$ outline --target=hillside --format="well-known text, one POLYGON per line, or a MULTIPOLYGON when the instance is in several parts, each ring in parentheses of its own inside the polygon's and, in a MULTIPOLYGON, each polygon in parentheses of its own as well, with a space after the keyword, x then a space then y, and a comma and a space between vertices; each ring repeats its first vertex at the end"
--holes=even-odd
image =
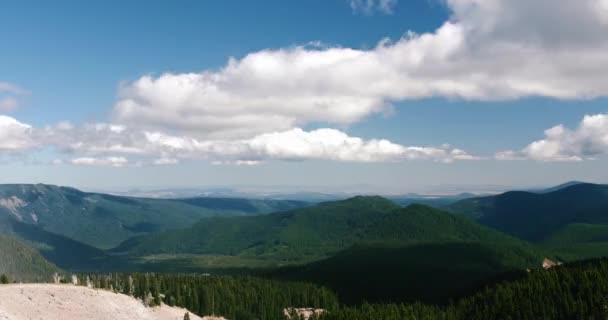
POLYGON ((12 236, 26 243, 32 248, 36 250, 49 261, 63 269, 72 271, 97 270, 109 265, 114 265, 118 263, 117 259, 105 259, 108 257, 103 250, 96 248, 61 235, 46 231, 35 225, 23 223, 9 217, 0 217, 0 233, 7 234, 12 236))
POLYGON ((64 236, 101 249, 110 248, 131 237, 151 232, 189 227, 202 218, 219 215, 241 215, 260 214, 306 206, 304 202, 290 201, 234 199, 153 199, 122 197, 104 194, 87 193, 72 188, 39 184, 35 185, 0 185, 0 217, 10 217, 22 223, 38 226, 45 231, 64 236))
POLYGON ((0 274, 8 275, 9 281, 51 281, 54 273, 60 271, 59 268, 45 260, 40 254, 23 243, 14 238, 0 234, 0 274))
MULTIPOLYGON (((77 319, 100 320, 182 320, 187 310, 181 308, 165 306, 151 308, 143 305, 140 300, 133 297, 104 290, 92 289, 80 286, 44 284, 28 284, 24 285, 0 285, 0 319, 23 320, 36 319, 57 320, 77 319)), ((202 318, 190 313, 189 317, 194 320, 202 318)))
MULTIPOLYGON (((459 201, 447 207, 451 211, 473 219, 482 224, 523 239, 538 242, 552 238, 552 234, 572 224, 608 225, 608 185, 600 185, 585 183, 575 184, 546 193, 537 193, 517 191, 509 192, 494 196, 473 198, 459 201)), ((573 237, 572 229, 568 233, 571 241, 579 241, 579 237, 573 237)), ((587 241, 586 236, 581 232, 580 241, 587 241)), ((597 235, 597 229, 593 233, 597 235)))
POLYGON ((608 293, 608 260, 592 260, 553 268, 546 270, 533 270, 529 272, 517 272, 505 275, 495 280, 488 282, 486 286, 473 294, 455 300, 447 306, 427 305, 418 303, 402 304, 366 304, 354 307, 348 307, 330 312, 321 317, 322 320, 383 319, 449 319, 456 320, 551 319, 605 319, 608 313, 606 309, 606 297, 608 293))
POLYGON ((359 196, 347 200, 323 203, 316 206, 261 216, 239 217, 218 217, 206 219, 190 228, 145 235, 128 240, 112 251, 116 253, 127 253, 132 256, 141 256, 157 254, 179 254, 224 255, 247 257, 277 261, 299 263, 322 258, 361 242, 401 242, 438 241, 475 241, 510 242, 515 240, 498 232, 475 224, 465 219, 427 206, 415 205, 403 208, 388 200, 380 197, 365 197, 359 196))
POLYGON ((404 302, 421 301, 427 303, 446 303, 449 299, 471 293, 485 281, 502 273, 529 268, 539 268, 543 256, 528 245, 513 243, 445 242, 415 244, 401 246, 377 245, 355 246, 327 259, 300 266, 281 268, 270 273, 270 277, 282 279, 313 282, 334 289, 342 301, 349 304, 356 304, 364 302, 404 302))

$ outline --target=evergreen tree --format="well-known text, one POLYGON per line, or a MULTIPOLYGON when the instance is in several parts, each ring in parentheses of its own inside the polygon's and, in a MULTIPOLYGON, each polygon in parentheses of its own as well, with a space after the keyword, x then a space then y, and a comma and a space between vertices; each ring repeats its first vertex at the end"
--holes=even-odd
POLYGON ((9 282, 9 281, 8 277, 4 274, 0 275, 0 284, 8 284, 9 282))

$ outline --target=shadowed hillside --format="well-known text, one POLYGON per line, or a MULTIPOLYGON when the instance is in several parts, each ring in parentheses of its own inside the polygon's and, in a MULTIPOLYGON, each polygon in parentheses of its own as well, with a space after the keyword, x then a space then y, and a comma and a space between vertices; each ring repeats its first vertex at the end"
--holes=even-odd
MULTIPOLYGON (((519 191, 509 192, 494 196, 465 199, 449 206, 448 209, 473 219, 482 224, 526 240, 538 242, 549 238, 555 232, 571 224, 587 224, 608 225, 608 185, 600 185, 584 183, 571 185, 552 192, 542 193, 523 192, 519 191)), ((581 232, 582 237, 586 236, 581 232)))
POLYGON ((24 243, 12 237, 0 234, 0 274, 4 274, 8 276, 9 281, 37 281, 48 282, 52 281, 52 275, 56 272, 60 272, 59 268, 45 260, 39 253, 29 247, 24 243))

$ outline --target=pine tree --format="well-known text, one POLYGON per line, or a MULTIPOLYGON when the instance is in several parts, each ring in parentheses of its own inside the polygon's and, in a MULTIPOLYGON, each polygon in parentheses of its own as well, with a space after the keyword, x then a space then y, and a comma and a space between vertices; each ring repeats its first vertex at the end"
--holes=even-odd
POLYGON ((0 284, 8 284, 9 282, 9 281, 8 277, 4 274, 0 275, 0 284))
POLYGON ((190 320, 190 317, 188 312, 186 312, 183 318, 183 320, 190 320))

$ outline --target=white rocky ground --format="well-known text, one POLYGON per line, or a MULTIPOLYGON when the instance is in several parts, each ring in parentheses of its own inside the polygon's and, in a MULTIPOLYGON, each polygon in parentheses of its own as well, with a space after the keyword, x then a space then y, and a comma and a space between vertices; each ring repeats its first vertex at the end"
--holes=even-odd
MULTIPOLYGON (((182 320, 187 311, 184 309, 166 306, 150 308, 145 306, 138 300, 132 297, 103 290, 93 289, 81 286, 50 284, 16 284, 12 285, 0 285, 0 320, 78 320, 82 319, 91 320, 182 320)), ((201 318, 190 313, 190 320, 201 320, 201 318)))

